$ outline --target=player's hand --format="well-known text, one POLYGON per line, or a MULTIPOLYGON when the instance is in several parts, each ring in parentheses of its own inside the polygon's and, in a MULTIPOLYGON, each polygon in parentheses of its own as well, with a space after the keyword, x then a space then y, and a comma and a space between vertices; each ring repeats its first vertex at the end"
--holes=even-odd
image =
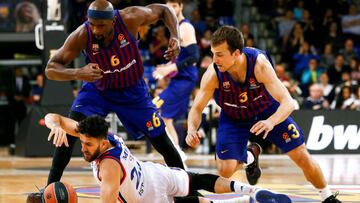
POLYGON ((166 64, 157 65, 155 70, 152 74, 152 76, 156 79, 161 79, 173 72, 176 71, 177 71, 177 67, 175 63, 172 63, 170 62, 166 64))
POLYGON ((190 147, 195 148, 200 144, 200 139, 202 138, 201 134, 197 131, 189 131, 186 137, 186 142, 190 147))
POLYGON ((90 63, 80 69, 77 74, 77 79, 82 80, 88 82, 94 82, 102 78, 103 77, 102 72, 98 65, 99 64, 92 63, 90 63))
POLYGON ((261 133, 265 133, 263 135, 263 139, 265 139, 270 131, 274 128, 274 124, 271 121, 267 120, 262 120, 260 121, 259 121, 255 124, 254 124, 250 130, 250 132, 255 134, 257 136, 261 134, 261 133))
POLYGON ((165 52, 164 56, 166 60, 169 60, 178 55, 180 51, 180 44, 179 39, 173 37, 173 39, 172 37, 169 41, 168 49, 165 52))
POLYGON ((50 141, 53 136, 53 144, 57 147, 61 147, 64 143, 68 148, 69 146, 66 133, 63 129, 57 126, 53 127, 52 127, 48 137, 48 141, 50 141))

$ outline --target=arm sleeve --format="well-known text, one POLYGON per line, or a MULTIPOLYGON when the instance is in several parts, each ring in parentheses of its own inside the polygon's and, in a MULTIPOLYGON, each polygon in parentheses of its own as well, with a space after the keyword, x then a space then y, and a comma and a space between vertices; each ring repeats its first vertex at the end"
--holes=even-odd
POLYGON ((190 45, 184 48, 189 54, 188 57, 187 57, 182 60, 176 62, 177 67, 179 70, 185 68, 189 66, 192 66, 193 64, 198 62, 200 58, 199 49, 197 44, 190 44, 190 45))

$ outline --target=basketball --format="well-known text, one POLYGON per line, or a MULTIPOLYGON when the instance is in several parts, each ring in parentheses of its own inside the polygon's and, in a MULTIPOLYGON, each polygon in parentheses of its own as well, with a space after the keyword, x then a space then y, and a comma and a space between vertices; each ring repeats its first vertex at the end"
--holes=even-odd
POLYGON ((43 198, 43 202, 46 203, 77 203, 77 195, 75 189, 69 184, 62 182, 54 182, 47 186, 44 191, 43 198))

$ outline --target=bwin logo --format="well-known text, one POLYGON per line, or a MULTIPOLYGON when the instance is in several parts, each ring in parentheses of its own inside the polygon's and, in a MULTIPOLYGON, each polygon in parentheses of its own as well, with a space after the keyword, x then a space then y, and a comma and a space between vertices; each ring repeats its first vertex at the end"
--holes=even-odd
POLYGON ((344 150, 347 144, 349 150, 357 150, 360 145, 360 130, 357 125, 348 125, 345 130, 345 125, 337 125, 333 127, 329 125, 324 124, 324 116, 317 116, 313 118, 313 119, 309 135, 307 142, 307 148, 310 150, 320 150, 324 149, 328 147, 332 140, 334 140, 334 150, 344 150))

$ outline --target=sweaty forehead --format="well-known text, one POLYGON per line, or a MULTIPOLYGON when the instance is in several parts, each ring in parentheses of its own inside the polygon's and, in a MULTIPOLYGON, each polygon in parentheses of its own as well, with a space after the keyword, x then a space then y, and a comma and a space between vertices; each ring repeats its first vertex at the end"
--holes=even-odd
POLYGON ((223 53, 228 51, 228 46, 226 42, 224 42, 218 45, 214 45, 216 46, 212 45, 211 47, 211 51, 214 53, 223 53))

